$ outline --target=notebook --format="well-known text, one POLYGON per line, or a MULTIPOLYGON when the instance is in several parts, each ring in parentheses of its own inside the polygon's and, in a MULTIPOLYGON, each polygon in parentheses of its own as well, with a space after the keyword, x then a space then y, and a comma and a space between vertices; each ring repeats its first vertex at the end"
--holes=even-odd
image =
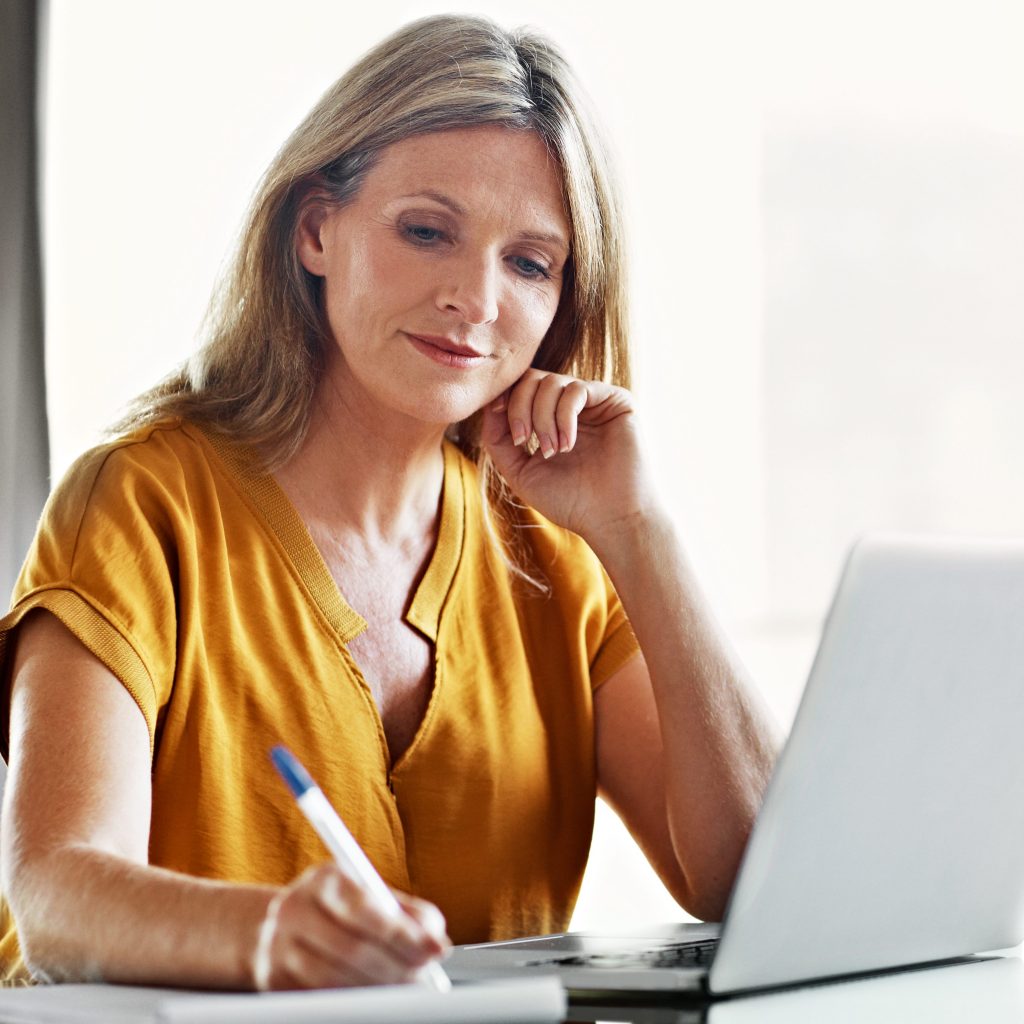
POLYGON ((855 545, 846 563, 792 730, 766 794, 721 924, 677 924, 621 936, 576 933, 457 947, 445 968, 453 979, 553 973, 570 989, 694 991, 713 996, 955 960, 1018 945, 1024 934, 1024 541, 872 536, 855 545), (695 963, 672 965, 672 946, 703 942, 695 963))
POLYGON ((391 1024, 396 1021, 410 1024, 555 1024, 565 1018, 566 1002, 564 989, 553 978, 520 979, 454 987, 450 992, 441 993, 419 985, 410 985, 247 994, 99 984, 58 984, 0 990, 0 1020, 7 1024, 252 1024, 391 1024))

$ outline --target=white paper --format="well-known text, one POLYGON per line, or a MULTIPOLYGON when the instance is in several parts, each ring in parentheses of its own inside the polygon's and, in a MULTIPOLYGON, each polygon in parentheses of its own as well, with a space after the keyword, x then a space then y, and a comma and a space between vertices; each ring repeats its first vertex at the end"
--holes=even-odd
POLYGON ((59 985, 0 990, 0 1020, 5 1024, 229 1024, 233 1022, 287 1024, 518 1024, 552 1024, 563 1020, 566 1012, 566 994, 556 978, 535 978, 456 985, 449 994, 411 985, 279 993, 235 994, 107 985, 59 985))
MULTIPOLYGON (((92 1024, 104 1020, 111 1024, 153 1024, 160 1000, 169 997, 169 990, 128 986, 112 986, 96 984, 69 984, 65 985, 44 985, 0 990, 0 1020, 5 1024, 92 1024)), ((193 994, 181 991, 180 998, 188 998, 193 994)))

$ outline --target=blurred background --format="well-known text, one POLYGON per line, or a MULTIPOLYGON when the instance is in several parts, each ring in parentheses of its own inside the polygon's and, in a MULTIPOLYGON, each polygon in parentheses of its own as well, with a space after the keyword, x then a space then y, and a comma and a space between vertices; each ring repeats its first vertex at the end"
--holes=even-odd
MULTIPOLYGON (((845 553, 858 533, 874 530, 1020 534, 1024 495, 1024 60, 1024 6, 1016 0, 861 0, 856 4, 797 0, 603 4, 592 0, 463 2, 456 9, 541 28, 563 46, 594 98, 618 157, 630 230, 636 387, 662 488, 722 619, 784 728, 791 722, 845 553)), ((54 481, 136 395, 191 352, 207 300, 263 167, 322 91, 362 52, 407 20, 449 9, 444 3, 229 0, 50 0, 41 29, 41 204, 49 467, 54 481)), ((682 917, 611 813, 600 807, 591 863, 574 923, 584 927, 682 917)), ((1 448, 23 451, 8 404, 1 448)), ((23 476, 0 474, 9 502, 23 476)))

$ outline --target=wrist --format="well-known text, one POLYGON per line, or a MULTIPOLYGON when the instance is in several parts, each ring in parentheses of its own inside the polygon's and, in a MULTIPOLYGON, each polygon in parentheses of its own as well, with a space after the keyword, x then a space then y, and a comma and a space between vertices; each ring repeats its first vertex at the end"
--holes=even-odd
POLYGON ((588 532, 584 538, 611 575, 616 564, 636 565, 637 561, 652 557, 656 559, 666 546, 677 547, 677 541, 674 526, 666 511, 657 505, 607 521, 598 528, 588 532))
POLYGON ((243 973, 252 988, 261 992, 270 990, 271 974, 271 948, 277 927, 277 919, 281 904, 285 895, 285 890, 281 890, 272 897, 266 907, 257 929, 254 948, 251 943, 251 936, 246 944, 243 956, 243 973))

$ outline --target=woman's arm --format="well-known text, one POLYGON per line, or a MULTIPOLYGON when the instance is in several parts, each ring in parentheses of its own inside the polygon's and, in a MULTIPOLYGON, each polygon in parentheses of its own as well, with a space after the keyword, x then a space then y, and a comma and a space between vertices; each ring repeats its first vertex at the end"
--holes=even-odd
POLYGON ((293 988, 410 980, 420 965, 443 951, 443 922, 435 909, 404 896, 407 919, 396 926, 363 901, 357 886, 331 864, 312 869, 286 889, 203 880, 147 865, 151 806, 149 739, 143 715, 121 683, 52 614, 34 613, 21 625, 14 665, 10 720, 11 752, 0 841, 5 891, 15 917, 25 959, 35 975, 54 981, 90 980, 228 988, 293 988))
POLYGON ((622 817, 677 900, 689 911, 704 920, 720 920, 777 755, 776 727, 717 624, 668 522, 647 520, 631 524, 618 536, 593 545, 615 584, 643 651, 601 686, 595 696, 598 780, 603 794, 622 817))
POLYGON ((581 535, 601 559, 619 594, 644 653, 599 687, 595 699, 599 785, 633 832, 675 897, 690 911, 706 919, 720 918, 777 754, 775 727, 715 620, 646 473, 631 395, 613 386, 532 370, 485 412, 484 439, 492 458, 515 492, 549 518, 581 535), (535 431, 541 450, 531 457, 517 440, 535 431))

